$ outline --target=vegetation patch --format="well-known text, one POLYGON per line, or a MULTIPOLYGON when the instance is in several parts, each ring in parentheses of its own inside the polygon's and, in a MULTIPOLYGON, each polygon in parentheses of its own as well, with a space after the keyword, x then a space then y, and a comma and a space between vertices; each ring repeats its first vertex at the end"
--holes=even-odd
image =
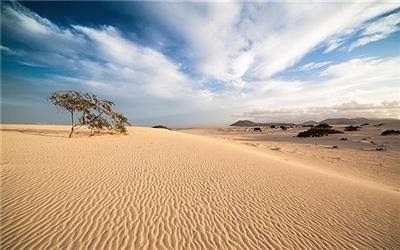
POLYGON ((161 125, 156 125, 151 128, 158 128, 171 130, 172 129, 164 125, 159 124, 161 125))
POLYGON ((289 129, 285 126, 281 125, 280 127, 282 130, 286 130, 289 129))
POLYGON ((326 128, 324 129, 328 128, 332 128, 333 127, 326 123, 322 123, 317 125, 314 127, 319 128, 326 128))
POLYGON ((354 131, 358 131, 362 128, 358 126, 351 126, 353 125, 345 127, 345 131, 350 131, 348 132, 354 131))
POLYGON ((381 135, 385 136, 388 135, 398 135, 400 134, 400 130, 386 130, 382 132, 381 135))
POLYGON ((71 130, 69 136, 71 138, 75 130, 80 127, 86 126, 91 130, 91 134, 96 133, 100 133, 102 130, 110 133, 116 132, 126 134, 127 132, 126 126, 130 125, 126 116, 113 110, 114 103, 112 101, 104 99, 100 99, 95 95, 91 93, 81 93, 80 91, 57 91, 52 93, 49 97, 49 101, 53 103, 58 108, 64 109, 70 113, 71 123, 71 130), (78 116, 77 123, 74 117, 78 116))
POLYGON ((330 128, 313 127, 305 131, 301 132, 296 136, 299 137, 319 137, 326 136, 330 134, 340 134, 344 132, 330 128))

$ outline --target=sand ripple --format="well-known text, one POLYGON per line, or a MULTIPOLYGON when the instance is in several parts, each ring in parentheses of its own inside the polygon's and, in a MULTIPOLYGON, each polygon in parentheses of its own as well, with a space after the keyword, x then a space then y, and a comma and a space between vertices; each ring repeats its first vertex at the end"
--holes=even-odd
POLYGON ((269 249, 400 249, 399 193, 316 171, 239 146, 225 142, 177 132, 144 128, 132 128, 128 136, 109 136, 67 139, 57 136, 41 136, 13 131, 3 131, 1 178, 1 249, 269 249))

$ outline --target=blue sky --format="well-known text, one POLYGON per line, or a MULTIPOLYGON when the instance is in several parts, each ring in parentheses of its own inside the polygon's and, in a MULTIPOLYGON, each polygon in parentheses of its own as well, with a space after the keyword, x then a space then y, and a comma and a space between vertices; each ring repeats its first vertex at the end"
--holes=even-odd
POLYGON ((319 120, 330 117, 369 117, 400 118, 400 2, 377 2, 363 3, 167 3, 121 2, 3 2, 1 8, 1 85, 2 123, 69 123, 67 114, 56 109, 45 99, 52 91, 74 89, 92 92, 115 101, 117 110, 126 114, 134 124, 151 125, 162 123, 176 127, 228 124, 239 119, 249 119, 257 121, 282 121, 299 122, 312 119, 319 120))

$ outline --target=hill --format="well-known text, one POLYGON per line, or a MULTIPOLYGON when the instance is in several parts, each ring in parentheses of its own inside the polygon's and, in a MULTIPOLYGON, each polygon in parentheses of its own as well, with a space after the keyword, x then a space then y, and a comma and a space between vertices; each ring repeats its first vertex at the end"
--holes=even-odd
POLYGON ((307 121, 300 124, 299 125, 303 126, 307 126, 316 124, 319 122, 312 120, 308 121, 307 121))
MULTIPOLYGON (((313 120, 308 121, 298 124, 296 124, 300 126, 304 126, 311 125, 325 123, 332 125, 358 125, 366 123, 372 124, 383 123, 387 123, 392 122, 397 120, 398 119, 393 119, 365 118, 359 117, 361 118, 328 118, 318 122, 313 120)), ((230 126, 249 127, 259 126, 266 127, 273 126, 271 125, 278 126, 284 126, 289 127, 296 126, 296 125, 295 123, 285 123, 277 122, 265 123, 267 122, 256 123, 252 121, 248 120, 240 120, 230 125, 230 126)))
POLYGON ((327 123, 331 125, 345 124, 346 125, 354 125, 358 124, 374 122, 369 119, 365 118, 329 118, 318 122, 321 123, 327 123))
POLYGON ((230 125, 231 126, 240 126, 245 127, 258 126, 258 124, 248 120, 240 120, 230 125))
POLYGON ((281 123, 277 122, 273 123, 257 123, 247 120, 240 120, 230 125, 231 126, 248 127, 260 126, 264 127, 268 127, 273 125, 276 126, 284 126, 291 127, 289 126, 294 126, 297 124, 291 123, 281 123))

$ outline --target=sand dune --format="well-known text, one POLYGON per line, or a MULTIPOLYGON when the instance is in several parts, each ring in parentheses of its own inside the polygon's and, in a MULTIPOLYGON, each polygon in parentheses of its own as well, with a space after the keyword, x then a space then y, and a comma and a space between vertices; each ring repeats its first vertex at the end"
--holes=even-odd
POLYGON ((128 135, 86 137, 84 134, 68 140, 68 127, 59 126, 3 125, 1 129, 2 143, 1 170, 1 249, 253 249, 350 249, 400 249, 400 225, 399 221, 400 193, 381 185, 341 176, 321 169, 260 151, 253 147, 235 144, 222 140, 160 129, 130 127, 128 135))
MULTIPOLYGON (((379 127, 371 125, 362 127, 361 131, 351 132, 346 132, 343 134, 335 134, 323 137, 305 138, 299 138, 295 136, 300 132, 309 128, 298 127, 285 130, 277 129, 272 129, 263 127, 263 132, 254 132, 252 128, 234 127, 218 127, 183 129, 178 131, 187 133, 205 136, 220 139, 234 143, 250 146, 259 151, 284 159, 336 173, 336 174, 384 185, 391 189, 400 190, 400 145, 399 136, 394 135, 390 136, 380 136, 383 131, 389 129, 400 129, 400 121, 396 120, 379 127), (384 150, 376 151, 377 147, 384 150), (343 138, 347 140, 340 140, 343 138)), ((343 131, 346 125, 336 125, 335 129, 343 131)))

